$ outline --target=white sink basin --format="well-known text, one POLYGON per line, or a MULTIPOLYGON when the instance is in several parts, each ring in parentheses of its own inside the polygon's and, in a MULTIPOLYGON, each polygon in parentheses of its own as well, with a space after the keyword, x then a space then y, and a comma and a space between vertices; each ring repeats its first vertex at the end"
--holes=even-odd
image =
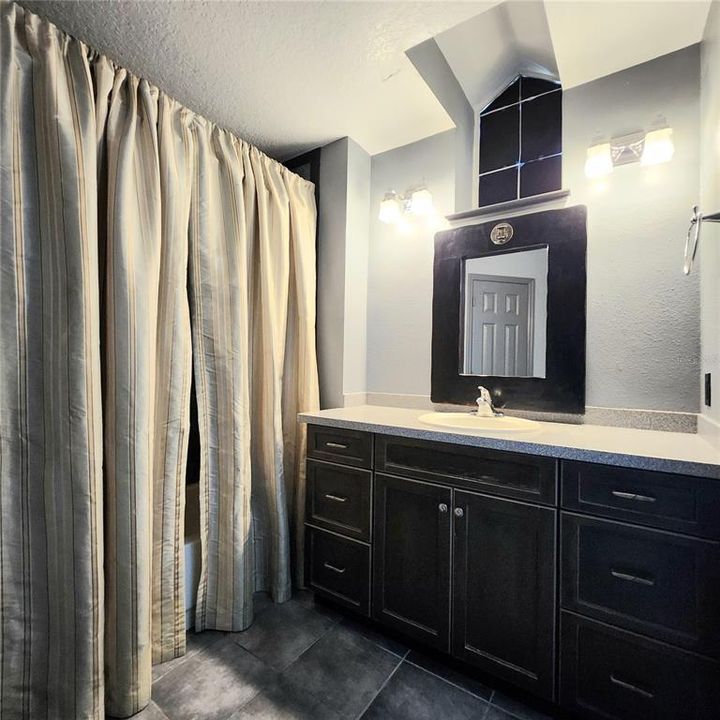
POLYGON ((540 424, 535 421, 519 418, 506 416, 496 417, 480 417, 471 413, 434 412, 420 415, 419 421, 435 426, 489 432, 508 433, 527 432, 540 429, 540 424))

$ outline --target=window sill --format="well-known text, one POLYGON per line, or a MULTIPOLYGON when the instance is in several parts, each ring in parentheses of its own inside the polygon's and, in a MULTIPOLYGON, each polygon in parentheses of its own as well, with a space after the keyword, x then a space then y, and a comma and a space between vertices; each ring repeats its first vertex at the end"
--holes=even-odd
POLYGON ((505 215, 516 210, 520 210, 525 208, 552 202, 566 198, 570 195, 570 189, 563 189, 554 191, 480 207, 447 215, 446 219, 451 222, 455 221, 486 218, 490 216, 505 215))

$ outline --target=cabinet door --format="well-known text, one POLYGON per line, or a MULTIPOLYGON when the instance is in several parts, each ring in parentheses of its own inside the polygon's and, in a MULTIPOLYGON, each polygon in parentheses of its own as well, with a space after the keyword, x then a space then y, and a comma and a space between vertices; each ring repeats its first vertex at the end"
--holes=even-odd
POLYGON ((444 651, 449 651, 450 569, 451 537, 451 490, 442 486, 377 474, 375 479, 373 615, 377 620, 444 651))
POLYGON ((554 684, 555 590, 555 539, 556 511, 513 501, 456 491, 454 506, 455 539, 454 584, 453 655, 545 698, 552 699, 554 684))

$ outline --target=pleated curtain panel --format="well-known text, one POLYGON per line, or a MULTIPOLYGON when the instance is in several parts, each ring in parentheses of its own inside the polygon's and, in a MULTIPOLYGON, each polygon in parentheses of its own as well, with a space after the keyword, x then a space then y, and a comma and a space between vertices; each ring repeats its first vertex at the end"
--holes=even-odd
POLYGON ((182 655, 185 650, 183 544, 191 375, 195 380, 200 441, 201 576, 196 605, 195 629, 242 630, 251 623, 253 591, 268 588, 277 602, 290 598, 292 564, 301 569, 305 439, 296 413, 319 408, 315 344, 315 205, 313 185, 19 5, 2 3, 2 161, 0 266, 0 642, 0 714, 3 720, 128 717, 150 702, 152 665, 182 655), (260 522, 263 545, 253 542, 260 522))

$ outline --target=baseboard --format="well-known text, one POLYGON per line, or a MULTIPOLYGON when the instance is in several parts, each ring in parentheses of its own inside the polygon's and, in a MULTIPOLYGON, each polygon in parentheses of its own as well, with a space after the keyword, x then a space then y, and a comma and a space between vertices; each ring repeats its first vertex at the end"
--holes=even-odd
POLYGON ((698 432, 698 415, 694 413, 671 411, 596 407, 588 406, 586 410, 584 423, 589 424, 661 431, 694 434, 698 432))
POLYGON ((703 413, 698 416, 698 434, 705 439, 712 445, 717 448, 720 454, 720 423, 711 418, 706 414, 703 413))
POLYGON ((377 405, 389 407, 395 407, 424 410, 433 410, 433 405, 429 396, 423 395, 382 393, 372 392, 367 392, 367 404, 372 405, 377 405))
POLYGON ((367 393, 363 392, 344 394, 343 401, 344 407, 355 407, 363 405, 370 404, 367 399, 367 393))

